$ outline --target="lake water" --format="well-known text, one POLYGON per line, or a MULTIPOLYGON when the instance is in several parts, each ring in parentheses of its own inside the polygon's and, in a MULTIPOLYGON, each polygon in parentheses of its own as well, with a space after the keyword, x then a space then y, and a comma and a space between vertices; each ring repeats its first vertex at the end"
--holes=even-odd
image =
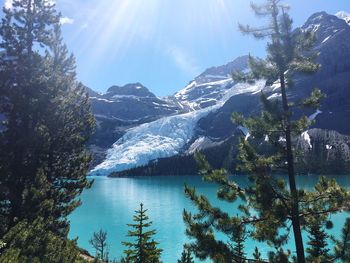
MULTIPOLYGON (((83 203, 70 217, 71 224, 70 237, 74 238, 78 237, 78 245, 94 254, 95 252, 88 241, 93 233, 101 229, 107 231, 110 256, 120 258, 125 247, 120 242, 128 240, 126 236, 128 229, 127 224, 132 222, 134 210, 138 209, 141 202, 148 211, 148 215, 153 222, 153 226, 157 231, 155 239, 163 250, 162 259, 165 263, 175 263, 181 254, 183 245, 188 239, 185 234, 185 227, 182 218, 182 213, 184 209, 195 211, 193 204, 184 196, 184 183, 195 187, 199 193, 204 193, 212 203, 229 212, 235 213, 237 206, 216 200, 216 184, 205 182, 198 176, 174 177, 150 177, 118 178, 94 177, 95 181, 91 189, 85 190, 81 197, 83 203)), ((334 227, 331 231, 334 236, 339 236, 346 217, 350 215, 342 213, 333 216, 334 227)), ((308 189, 312 188, 318 180, 317 176, 299 176, 297 180, 298 185, 308 189)), ((350 176, 332 176, 343 186, 350 187, 350 176)), ((241 185, 245 185, 249 182, 245 176, 236 176, 235 181, 241 185)), ((246 252, 251 254, 257 244, 253 242, 246 242, 246 252)), ((291 239, 289 247, 293 250, 293 243, 291 239)), ((259 249, 264 250, 263 246, 259 244, 259 249)))

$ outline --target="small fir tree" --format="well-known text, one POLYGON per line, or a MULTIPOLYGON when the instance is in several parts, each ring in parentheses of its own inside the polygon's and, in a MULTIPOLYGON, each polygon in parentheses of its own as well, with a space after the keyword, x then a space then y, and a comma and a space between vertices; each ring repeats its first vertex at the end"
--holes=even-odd
POLYGON ((332 238, 333 242, 335 243, 334 250, 334 259, 337 260, 347 263, 349 263, 350 261, 350 218, 347 218, 343 228, 342 231, 342 235, 340 239, 333 237, 332 238))
POLYGON ((190 251, 185 245, 184 248, 182 252, 181 257, 178 261, 178 263, 194 263, 194 261, 190 251))
POLYGON ((246 255, 244 251, 244 244, 247 238, 248 234, 244 225, 238 225, 236 229, 232 232, 233 235, 231 239, 234 243, 233 250, 235 257, 236 257, 235 262, 240 263, 244 263, 245 261, 245 257, 246 255))
POLYGON ((307 260, 310 262, 326 262, 330 259, 329 254, 328 243, 327 241, 329 237, 326 231, 326 226, 327 222, 324 215, 314 215, 309 221, 307 224, 307 229, 306 229, 309 234, 308 246, 306 250, 308 254, 307 260))
POLYGON ((135 238, 135 242, 122 242, 128 249, 124 251, 125 257, 126 262, 135 263, 159 263, 162 250, 157 247, 158 243, 151 238, 156 234, 156 230, 147 230, 152 224, 149 218, 146 214, 148 210, 143 208, 143 204, 141 202, 140 206, 140 210, 135 211, 136 215, 134 215, 134 224, 129 224, 127 225, 133 229, 128 231, 128 237, 135 238))
POLYGON ((261 256, 262 256, 258 248, 259 247, 255 247, 253 255, 254 260, 259 263, 263 261, 262 260, 261 256))

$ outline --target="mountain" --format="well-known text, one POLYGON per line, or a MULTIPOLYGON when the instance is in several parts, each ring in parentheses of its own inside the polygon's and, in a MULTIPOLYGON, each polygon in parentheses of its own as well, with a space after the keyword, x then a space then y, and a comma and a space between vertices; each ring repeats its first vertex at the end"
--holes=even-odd
MULTIPOLYGON (((169 114, 165 114, 154 121, 136 125, 126 131, 113 145, 107 152, 106 159, 92 170, 92 174, 99 175, 118 174, 129 174, 126 170, 144 166, 138 169, 138 173, 149 171, 161 171, 156 167, 165 167, 169 160, 173 161, 173 167, 186 163, 187 158, 193 159, 192 154, 197 150, 220 149, 223 142, 229 140, 235 141, 234 137, 247 131, 231 123, 230 117, 233 111, 241 112, 247 115, 255 114, 260 110, 259 95, 265 83, 261 81, 253 85, 234 83, 231 78, 231 73, 236 70, 247 70, 248 58, 243 56, 225 65, 208 69, 189 83, 186 87, 167 99, 162 99, 167 103, 166 109, 173 107, 169 114)), ((319 54, 318 61, 322 66, 316 74, 310 75, 298 75, 294 80, 295 86, 288 91, 289 98, 294 101, 309 95, 315 87, 321 89, 327 96, 320 109, 308 113, 310 119, 316 119, 315 127, 317 132, 309 133, 313 136, 298 138, 311 144, 315 141, 325 141, 331 130, 340 134, 337 138, 345 143, 334 144, 333 152, 341 152, 342 159, 347 160, 345 147, 347 139, 341 134, 350 134, 350 34, 349 17, 346 12, 341 12, 336 15, 330 15, 325 12, 319 12, 311 16, 302 27, 296 29, 295 33, 302 31, 314 31, 317 38, 314 49, 319 54)), ((280 98, 279 85, 278 81, 269 87, 265 87, 264 91, 271 100, 280 98)), ((117 107, 124 103, 125 98, 119 96, 131 96, 118 94, 119 101, 117 107)), ((320 147, 324 152, 323 156, 327 156, 328 147, 320 147)), ((111 100, 112 96, 107 94, 102 99, 111 100)))
POLYGON ((209 68, 204 72, 198 76, 192 81, 183 89, 176 93, 175 92, 174 98, 182 104, 187 106, 191 110, 196 110, 201 109, 215 105, 220 102, 234 85, 231 76, 232 72, 237 71, 243 71, 248 69, 248 56, 242 56, 227 64, 223 66, 209 68))
POLYGON ((166 99, 158 98, 140 83, 136 83, 132 84, 128 84, 121 87, 117 86, 113 86, 108 89, 106 93, 101 95, 97 94, 90 96, 93 111, 96 116, 101 119, 112 119, 127 122, 143 122, 169 115, 180 113, 182 109, 181 110, 181 105, 170 99, 166 99))
POLYGON ((336 16, 341 19, 345 20, 346 23, 350 24, 350 14, 344 11, 339 11, 341 12, 336 13, 336 16))
POLYGON ((86 88, 90 97, 91 107, 97 121, 97 129, 89 143, 89 147, 93 155, 93 165, 96 165, 105 159, 107 149, 111 147, 113 143, 123 136, 128 129, 135 127, 144 123, 148 123, 163 117, 186 112, 181 104, 171 98, 159 98, 149 91, 146 87, 139 83, 135 83, 122 86, 113 86, 109 88, 105 94, 100 94, 88 88, 86 88))
MULTIPOLYGON (((288 93, 290 99, 295 101, 310 94, 313 89, 317 87, 328 96, 322 102, 321 107, 315 117, 315 112, 309 112, 309 116, 316 119, 315 128, 332 129, 344 134, 350 134, 350 51, 350 26, 342 19, 324 12, 313 14, 299 30, 313 30, 316 34, 317 39, 314 50, 320 54, 317 60, 322 66, 317 73, 310 75, 300 75, 294 79, 295 86, 288 93)), ((231 113, 235 111, 248 115, 258 111, 259 97, 249 94, 242 94, 239 96, 231 97, 222 108, 217 111, 210 114, 199 122, 199 129, 203 131, 201 135, 206 134, 207 136, 221 139, 230 137, 233 132, 237 127, 230 120, 231 113)), ((279 83, 275 83, 270 89, 264 89, 271 99, 280 97, 279 88, 279 83)))
POLYGON ((265 84, 262 81, 254 85, 244 84, 235 84, 225 91, 225 95, 215 105, 187 113, 165 117, 152 122, 143 124, 134 128, 130 129, 114 144, 112 148, 107 151, 107 155, 105 160, 94 168, 91 173, 95 175, 107 175, 113 172, 117 172, 136 167, 142 165, 146 165, 149 161, 161 158, 170 157, 183 152, 194 137, 195 138, 197 122, 211 112, 218 110, 231 96, 242 93, 250 93, 259 92, 265 84))

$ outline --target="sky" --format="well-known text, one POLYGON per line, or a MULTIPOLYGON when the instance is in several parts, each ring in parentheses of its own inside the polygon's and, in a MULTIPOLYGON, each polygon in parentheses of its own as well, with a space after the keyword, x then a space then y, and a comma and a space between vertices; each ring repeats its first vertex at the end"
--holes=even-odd
MULTIPOLYGON (((261 57, 265 56, 265 46, 263 41, 256 41, 251 37, 242 35, 238 29, 238 23, 256 25, 263 25, 263 21, 256 18, 250 10, 250 0, 56 0, 57 9, 63 14, 61 20, 64 40, 70 50, 76 57, 78 80, 83 82, 87 86, 103 94, 112 85, 122 85, 139 82, 147 87, 158 96, 165 96, 170 95, 183 88, 196 76, 209 67, 223 65, 242 55, 250 54, 261 57)), ((350 0, 285 0, 291 7, 290 13, 294 21, 294 27, 301 26, 309 16, 318 11, 325 11, 332 14, 342 10, 350 13, 350 0)), ((3 5, 9 5, 12 0, 1 0, 3 5)), ((264 1, 256 0, 257 4, 264 1)))

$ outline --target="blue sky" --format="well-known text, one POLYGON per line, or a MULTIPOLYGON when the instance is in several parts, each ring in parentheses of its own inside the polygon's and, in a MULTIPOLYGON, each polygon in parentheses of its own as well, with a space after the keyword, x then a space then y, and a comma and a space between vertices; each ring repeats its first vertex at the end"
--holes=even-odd
MULTIPOLYGON (((170 95, 182 88, 194 77, 209 67, 225 64, 238 56, 250 53, 257 56, 263 56, 265 51, 264 42, 257 42, 250 37, 244 36, 237 29, 238 22, 258 25, 264 22, 255 18, 249 7, 250 0, 57 0, 57 9, 62 12, 64 18, 63 32, 65 41, 77 60, 78 79, 91 88, 100 92, 104 92, 112 85, 121 85, 133 82, 141 82, 158 96, 170 95)), ((285 0, 292 7, 291 12, 295 26, 300 26, 313 12, 324 11, 333 14, 341 10, 350 12, 350 0, 285 0)), ((12 0, 0 0, 4 3, 12 0)))

